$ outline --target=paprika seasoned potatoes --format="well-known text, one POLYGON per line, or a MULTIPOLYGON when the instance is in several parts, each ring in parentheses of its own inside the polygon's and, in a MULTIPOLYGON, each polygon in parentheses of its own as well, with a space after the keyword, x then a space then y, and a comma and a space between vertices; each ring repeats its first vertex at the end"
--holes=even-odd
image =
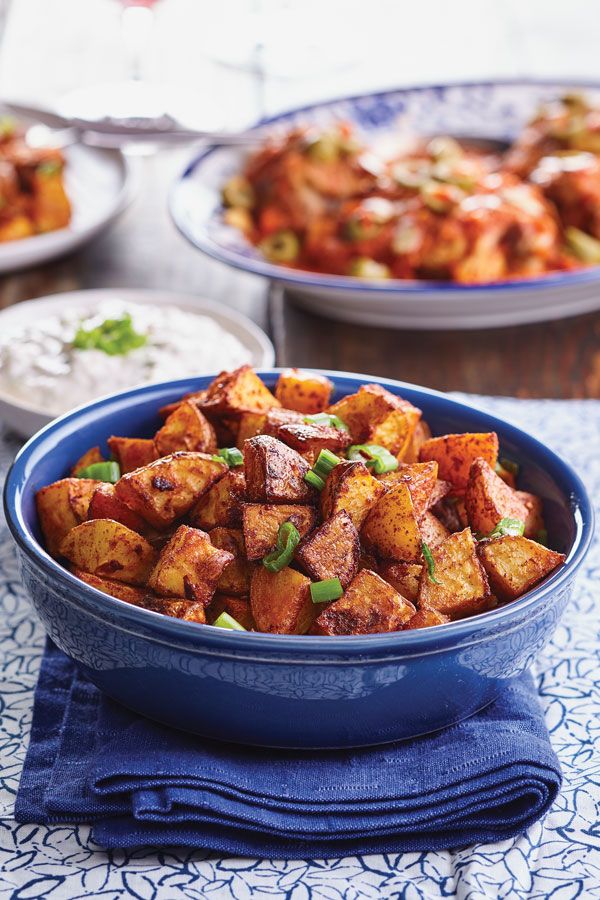
POLYGON ((154 435, 109 437, 106 446, 94 446, 74 464, 68 476, 38 490, 38 516, 48 550, 86 584, 118 600, 194 624, 284 635, 360 635, 435 627, 494 609, 523 595, 564 563, 564 555, 548 548, 542 498, 521 489, 517 464, 499 456, 499 439, 495 432, 434 434, 417 407, 380 386, 367 384, 347 397, 333 397, 330 381, 321 375, 288 369, 279 376, 274 394, 248 366, 222 373, 207 387, 161 409, 162 423, 154 435))

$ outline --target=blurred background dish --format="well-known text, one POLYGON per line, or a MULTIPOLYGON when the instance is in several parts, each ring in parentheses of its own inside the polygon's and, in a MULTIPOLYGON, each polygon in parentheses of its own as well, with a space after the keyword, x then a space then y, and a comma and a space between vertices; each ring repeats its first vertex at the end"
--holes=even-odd
POLYGON ((20 435, 29 436, 61 413, 102 395, 137 385, 210 372, 247 363, 260 368, 274 363, 274 347, 262 330, 244 316, 215 303, 192 295, 165 291, 121 290, 90 290, 64 293, 19 304, 0 311, 0 419, 20 435))

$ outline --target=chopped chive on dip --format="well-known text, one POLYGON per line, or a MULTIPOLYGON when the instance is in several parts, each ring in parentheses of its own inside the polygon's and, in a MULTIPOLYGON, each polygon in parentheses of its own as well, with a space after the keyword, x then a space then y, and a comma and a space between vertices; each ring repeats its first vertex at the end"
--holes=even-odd
POLYGON ((222 612, 213 623, 213 626, 239 631, 247 631, 236 619, 226 612, 222 612))
POLYGON ((428 545, 424 542, 422 542, 421 548, 428 572, 428 578, 431 583, 438 585, 443 584, 435 577, 435 562, 431 551, 428 545))
POLYGON ((114 484, 119 480, 121 475, 119 464, 115 461, 96 462, 75 472, 75 477, 82 478, 93 479, 114 484))
POLYGON ((136 332, 133 325, 130 313, 126 313, 119 319, 107 319, 97 327, 87 330, 80 326, 73 341, 74 348, 82 350, 97 349, 111 356, 124 355, 147 344, 147 336, 136 332))
POLYGON ((217 451, 217 454, 213 455, 213 459, 217 461, 224 462, 231 468, 237 467, 243 465, 243 454, 236 446, 231 448, 222 448, 217 451))
POLYGON ((289 521, 285 521, 279 528, 276 549, 265 556, 262 562, 269 572, 276 573, 287 567, 292 560, 295 549, 300 541, 300 535, 296 527, 289 521))
POLYGON ((334 577, 311 584, 310 591, 312 602, 315 604, 332 601, 340 598, 344 592, 339 578, 334 577))
POLYGON ((524 522, 513 518, 504 518, 499 521, 494 529, 489 535, 490 538, 496 538, 504 536, 522 536, 525 528, 524 522))

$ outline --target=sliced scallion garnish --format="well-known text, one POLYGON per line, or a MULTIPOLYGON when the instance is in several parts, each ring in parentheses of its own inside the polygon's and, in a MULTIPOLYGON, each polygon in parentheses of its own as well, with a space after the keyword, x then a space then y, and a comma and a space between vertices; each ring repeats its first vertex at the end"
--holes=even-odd
POLYGON ((247 631, 236 619, 226 612, 222 612, 213 623, 213 627, 219 627, 239 631, 247 631))
POLYGON ((217 454, 213 455, 213 459, 217 461, 225 461, 230 468, 242 466, 244 461, 242 452, 236 447, 230 448, 222 448, 217 451, 217 454))
POLYGON ((525 528, 524 522, 523 521, 507 517, 500 520, 489 535, 490 538, 496 538, 504 536, 522 536, 525 528))
POLYGON ((310 589, 312 602, 316 604, 335 600, 340 598, 344 592, 339 578, 334 577, 311 584, 310 589))
POLYGON ((265 556, 262 561, 263 565, 271 572, 276 573, 287 567, 292 560, 295 549, 300 541, 300 535, 296 527, 289 521, 285 521, 279 528, 276 549, 265 556))
POLYGON ((325 480, 321 477, 315 472, 311 469, 306 473, 304 477, 304 481, 319 491, 322 491, 325 486, 325 480))
POLYGON ((75 472, 75 477, 80 478, 93 479, 114 484, 119 480, 121 476, 119 464, 114 461, 96 462, 75 472))
POLYGON ((435 577, 435 562, 431 550, 425 542, 422 542, 421 548, 427 567, 429 581, 437 586, 443 584, 435 577))
POLYGON ((348 426, 336 415, 323 412, 305 416, 303 420, 305 424, 326 425, 345 432, 349 431, 348 426))
POLYGON ((399 467, 398 459, 388 450, 380 445, 372 444, 361 444, 357 445, 353 445, 348 449, 347 456, 349 460, 356 461, 361 461, 379 475, 394 471, 399 467))

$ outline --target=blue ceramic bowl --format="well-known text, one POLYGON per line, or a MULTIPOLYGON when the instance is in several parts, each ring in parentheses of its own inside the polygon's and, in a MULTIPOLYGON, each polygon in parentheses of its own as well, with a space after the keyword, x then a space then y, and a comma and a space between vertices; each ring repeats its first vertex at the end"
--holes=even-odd
MULTIPOLYGON (((133 710, 176 727, 223 740, 267 746, 319 748, 370 745, 416 736, 451 724, 475 713, 494 699, 506 681, 524 671, 551 636, 570 597, 575 576, 590 543, 593 527, 593 511, 580 479, 567 464, 538 441, 508 423, 432 391, 385 379, 374 379, 421 408, 434 433, 497 430, 503 452, 522 466, 521 486, 543 496, 551 545, 569 555, 566 563, 541 586, 511 604, 475 617, 436 628, 368 636, 326 637, 244 634, 181 621, 125 604, 79 581, 50 557, 43 548, 34 502, 37 489, 62 477, 89 445, 104 444, 110 434, 151 436, 159 425, 157 408, 210 383, 207 376, 136 389, 98 401, 60 418, 33 437, 20 452, 9 474, 4 492, 7 521, 19 548, 23 580, 35 608, 52 640, 78 663, 98 687, 133 710)), ((340 398, 373 378, 327 372, 340 398)), ((276 382, 276 369, 260 373, 270 387, 276 382)))

